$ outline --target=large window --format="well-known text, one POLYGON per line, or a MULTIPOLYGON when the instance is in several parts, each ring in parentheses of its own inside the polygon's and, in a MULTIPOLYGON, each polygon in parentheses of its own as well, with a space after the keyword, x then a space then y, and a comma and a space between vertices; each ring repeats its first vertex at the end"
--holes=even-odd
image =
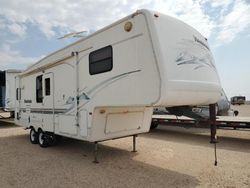
POLYGON ((42 79, 42 75, 38 76, 36 78, 36 102, 38 103, 42 103, 43 101, 43 94, 42 79))
POLYGON ((45 95, 48 96, 50 95, 50 78, 46 78, 45 81, 45 95))
POLYGON ((113 67, 112 46, 109 46, 102 48, 98 50, 94 51, 89 54, 89 71, 90 75, 93 75, 106 72, 111 71, 113 67))

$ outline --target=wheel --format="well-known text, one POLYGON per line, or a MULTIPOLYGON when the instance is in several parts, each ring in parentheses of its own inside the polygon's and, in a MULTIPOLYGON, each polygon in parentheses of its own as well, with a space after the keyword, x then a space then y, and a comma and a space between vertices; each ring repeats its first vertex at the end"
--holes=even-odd
POLYGON ((38 133, 34 130, 36 129, 32 128, 30 130, 30 142, 33 144, 37 144, 38 142, 38 133))
POLYGON ((61 137, 52 133, 48 134, 47 136, 49 144, 50 145, 54 145, 60 142, 61 137))
POLYGON ((59 144, 61 142, 62 138, 62 136, 58 135, 54 135, 54 142, 55 144, 59 144))
POLYGON ((156 129, 158 126, 158 121, 152 121, 151 124, 150 130, 156 129))
POLYGON ((239 112, 239 111, 236 110, 232 113, 234 113, 234 116, 238 116, 239 112))
POLYGON ((15 118, 15 112, 11 111, 13 112, 10 112, 10 118, 15 118))
POLYGON ((49 135, 48 135, 41 130, 39 130, 38 135, 38 142, 41 148, 42 146, 44 148, 49 146, 50 144, 48 143, 50 143, 49 139, 49 135))

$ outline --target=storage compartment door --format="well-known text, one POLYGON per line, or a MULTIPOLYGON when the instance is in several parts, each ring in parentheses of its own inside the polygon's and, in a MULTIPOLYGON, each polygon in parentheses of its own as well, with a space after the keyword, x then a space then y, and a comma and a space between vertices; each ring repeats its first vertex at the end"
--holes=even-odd
POLYGON ((108 134, 125 131, 140 129, 142 127, 144 114, 143 112, 129 112, 125 113, 111 113, 107 114, 107 118, 106 122, 105 133, 108 134))
POLYGON ((76 117, 73 115, 60 115, 59 114, 58 119, 59 132, 63 134, 73 135, 77 135, 77 128, 78 128, 76 124, 76 117))

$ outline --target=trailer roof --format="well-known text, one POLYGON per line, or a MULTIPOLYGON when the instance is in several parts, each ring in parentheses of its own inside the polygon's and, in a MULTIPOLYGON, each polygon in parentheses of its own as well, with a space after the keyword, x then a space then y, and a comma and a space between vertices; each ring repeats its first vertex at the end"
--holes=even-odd
POLYGON ((13 69, 8 69, 4 71, 7 73, 21 73, 22 71, 23 70, 13 69))

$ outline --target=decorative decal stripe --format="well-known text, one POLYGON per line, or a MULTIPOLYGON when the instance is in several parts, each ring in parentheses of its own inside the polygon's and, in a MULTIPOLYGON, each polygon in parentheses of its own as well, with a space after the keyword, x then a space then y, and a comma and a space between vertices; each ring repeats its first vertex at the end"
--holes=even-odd
MULTIPOLYGON (((68 110, 66 109, 54 109, 54 110, 51 108, 43 108, 45 109, 41 108, 31 108, 30 111, 30 113, 34 113, 49 114, 53 114, 54 111, 54 114, 59 114, 64 113, 68 110)), ((25 113, 25 111, 26 113, 28 109, 24 108, 21 108, 20 110, 25 113)))
MULTIPOLYGON (((89 89, 86 87, 81 91, 79 92, 81 93, 78 98, 79 101, 83 100, 84 102, 83 104, 78 107, 78 111, 79 110, 85 105, 92 99, 96 96, 95 95, 113 83, 130 75, 131 74, 136 73, 142 71, 140 70, 134 70, 136 71, 132 71, 120 74, 107 79, 101 82, 89 89)), ((71 106, 67 112, 65 113, 70 114, 74 110, 74 106, 75 104, 74 99, 73 97, 69 97, 65 105, 71 104, 71 106)))
MULTIPOLYGON (((104 89, 111 84, 121 79, 126 77, 131 74, 134 73, 140 72, 142 70, 136 70, 134 71, 126 72, 107 79, 103 81, 89 89, 87 87, 82 90, 81 93, 78 98, 79 101, 83 99, 84 103, 78 107, 78 111, 79 110, 92 99, 94 98, 94 96, 102 90, 104 89)), ((30 110, 30 113, 52 114, 69 114, 73 112, 75 108, 75 106, 74 97, 72 97, 70 96, 64 105, 70 105, 70 107, 69 108, 65 108, 59 109, 61 108, 56 109, 48 108, 20 108, 21 111, 25 113, 26 112, 30 110)))
POLYGON ((191 64, 195 65, 195 66, 194 70, 198 69, 202 67, 209 67, 213 69, 214 70, 215 70, 215 66, 211 63, 212 61, 211 57, 207 54, 206 56, 200 58, 186 53, 180 53, 176 59, 176 62, 178 66, 180 65, 184 65, 191 64))
POLYGON ((208 46, 201 40, 194 36, 194 40, 186 39, 182 39, 178 42, 177 43, 178 49, 182 50, 181 51, 177 56, 175 59, 175 61, 178 66, 187 65, 191 65, 195 68, 192 69, 195 70, 206 67, 211 69, 216 72, 216 69, 214 64, 214 60, 212 56, 208 46))

